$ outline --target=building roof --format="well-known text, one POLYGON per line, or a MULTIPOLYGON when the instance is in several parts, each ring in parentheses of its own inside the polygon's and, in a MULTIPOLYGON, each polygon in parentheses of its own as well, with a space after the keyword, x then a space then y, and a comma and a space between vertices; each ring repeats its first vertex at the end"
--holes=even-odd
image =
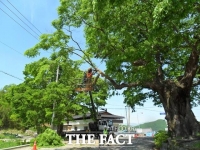
MULTIPOLYGON (((125 117, 112 114, 106 111, 100 111, 99 110, 98 115, 101 119, 112 119, 114 120, 117 119, 115 120, 120 119, 124 119, 125 117)), ((91 113, 87 113, 84 115, 77 115, 73 116, 74 121, 75 120, 86 119, 90 119, 91 117, 91 113)))

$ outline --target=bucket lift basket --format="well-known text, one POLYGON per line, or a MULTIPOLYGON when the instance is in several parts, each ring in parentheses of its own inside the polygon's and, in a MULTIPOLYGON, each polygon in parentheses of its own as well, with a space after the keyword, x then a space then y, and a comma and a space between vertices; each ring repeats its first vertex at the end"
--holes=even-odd
POLYGON ((76 84, 75 91, 79 92, 83 92, 92 91, 93 89, 93 83, 92 79, 88 80, 87 81, 83 83, 83 80, 82 82, 83 79, 77 79, 77 83, 79 84, 76 84))

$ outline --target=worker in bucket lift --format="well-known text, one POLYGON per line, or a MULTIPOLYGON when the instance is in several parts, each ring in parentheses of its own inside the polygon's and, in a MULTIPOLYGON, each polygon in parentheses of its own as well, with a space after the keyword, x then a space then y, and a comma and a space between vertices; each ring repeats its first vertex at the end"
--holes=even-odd
POLYGON ((92 77, 93 73, 92 68, 90 68, 86 71, 88 72, 84 72, 83 83, 84 84, 90 84, 91 82, 92 77))

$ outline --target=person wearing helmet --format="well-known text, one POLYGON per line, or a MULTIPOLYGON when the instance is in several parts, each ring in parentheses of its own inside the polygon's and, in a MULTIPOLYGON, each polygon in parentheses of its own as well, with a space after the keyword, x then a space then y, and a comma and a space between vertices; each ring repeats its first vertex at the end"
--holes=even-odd
POLYGON ((85 73, 84 71, 84 75, 83 79, 82 84, 86 84, 91 83, 92 75, 93 75, 92 68, 89 68, 85 73))
POLYGON ((89 68, 87 72, 87 78, 90 79, 92 78, 92 68, 89 68))

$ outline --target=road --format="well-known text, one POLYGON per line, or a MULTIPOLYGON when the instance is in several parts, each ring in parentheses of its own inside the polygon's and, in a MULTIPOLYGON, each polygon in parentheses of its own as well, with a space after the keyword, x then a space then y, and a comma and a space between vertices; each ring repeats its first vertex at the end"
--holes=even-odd
MULTIPOLYGON (((96 148, 90 148, 92 150, 98 150, 96 149, 103 150, 109 150, 107 149, 112 150, 153 150, 154 143, 153 138, 149 137, 151 138, 143 137, 137 137, 139 138, 135 138, 131 140, 131 143, 133 144, 126 144, 128 143, 128 139, 120 139, 119 142, 124 142, 126 143, 122 145, 118 145, 116 144, 112 145, 112 144, 108 146, 99 146, 99 147, 95 149, 96 148)), ((88 148, 84 148, 86 149, 81 148, 81 150, 87 150, 88 148)), ((79 148, 75 148, 77 149, 73 149, 75 150, 79 150, 79 148)))
MULTIPOLYGON (((69 144, 66 145, 58 148, 39 148, 39 150, 153 150, 153 144, 154 146, 153 138, 151 137, 139 137, 131 140, 131 143, 133 144, 126 144, 128 143, 128 139, 120 139, 119 142, 121 142, 121 143, 125 141, 125 144, 121 145, 113 144, 108 145, 110 146, 104 145, 100 145, 98 144, 98 140, 95 141, 96 144, 94 145, 82 145, 84 144, 76 145, 75 143, 71 145, 69 144)), ((17 150, 30 150, 33 148, 29 147, 23 147, 25 148, 14 149, 17 150)))

